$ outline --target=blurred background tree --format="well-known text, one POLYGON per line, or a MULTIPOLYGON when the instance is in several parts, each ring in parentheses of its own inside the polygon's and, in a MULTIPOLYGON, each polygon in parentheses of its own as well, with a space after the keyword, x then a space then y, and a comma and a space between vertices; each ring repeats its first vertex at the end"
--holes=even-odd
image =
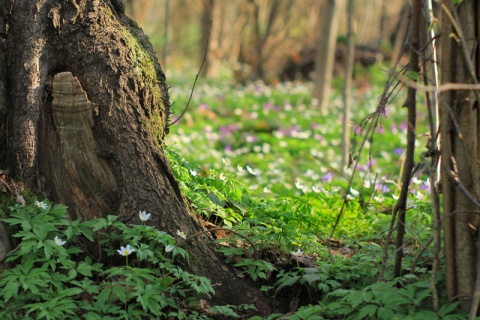
MULTIPOLYGON (((209 34, 209 43, 206 54, 206 59, 202 75, 210 78, 229 77, 241 83, 259 79, 272 83, 279 81, 300 79, 311 80, 314 76, 315 43, 318 35, 322 35, 327 27, 319 19, 326 7, 327 0, 239 0, 231 1, 209 0, 128 0, 126 4, 127 12, 144 30, 149 36, 164 68, 181 72, 186 71, 190 74, 197 72, 205 52, 209 34), (161 55, 168 43, 168 50, 165 57, 161 55), (168 26, 165 22, 165 16, 169 17, 168 26), (166 29, 169 37, 164 37, 166 29)), ((408 1, 387 2, 386 0, 357 0, 353 17, 357 25, 355 62, 365 65, 373 64, 377 61, 391 58, 398 44, 402 44, 404 35, 397 31, 405 19, 408 12, 408 1)), ((334 75, 343 75, 346 52, 347 17, 346 8, 343 1, 338 6, 338 34, 335 38, 338 46, 328 46, 325 50, 333 51, 335 58, 334 75)))

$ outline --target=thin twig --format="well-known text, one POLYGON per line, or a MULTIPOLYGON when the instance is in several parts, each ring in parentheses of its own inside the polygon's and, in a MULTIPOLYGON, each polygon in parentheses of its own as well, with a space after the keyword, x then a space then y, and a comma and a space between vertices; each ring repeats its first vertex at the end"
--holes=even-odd
MULTIPOLYGON (((408 117, 407 138, 406 155, 402 178, 402 186, 398 201, 395 209, 398 213, 397 231, 396 238, 396 247, 397 251, 395 255, 394 273, 397 278, 402 275, 403 249, 400 249, 404 244, 406 217, 406 206, 410 183, 413 173, 415 158, 414 160, 416 136, 415 128, 416 122, 416 89, 409 87, 405 105, 408 109, 408 117)), ((420 70, 418 50, 420 42, 419 36, 420 32, 421 0, 415 0, 413 3, 413 14, 411 20, 411 47, 415 50, 411 50, 410 57, 409 71, 418 74, 420 70)))
POLYGON ((427 251, 429 245, 433 242, 434 238, 434 236, 431 236, 424 246, 422 243, 422 249, 418 252, 413 261, 410 269, 410 273, 413 274, 415 270, 417 264, 420 259, 423 255, 425 251, 427 251))
POLYGON ((207 44, 205 47, 205 49, 202 62, 198 72, 196 75, 191 91, 189 98, 185 107, 179 117, 169 124, 168 123, 167 128, 175 124, 176 123, 183 117, 187 110, 189 106, 192 99, 195 87, 202 70, 205 63, 209 46, 210 36, 213 23, 211 20, 209 32, 207 40, 207 44))
MULTIPOLYGON (((445 164, 444 165, 445 172, 447 172, 454 182, 460 189, 464 194, 476 207, 480 209, 480 203, 468 190, 463 184, 458 176, 458 173, 450 168, 445 164)), ((455 160, 452 156, 452 161, 456 161, 455 160)))

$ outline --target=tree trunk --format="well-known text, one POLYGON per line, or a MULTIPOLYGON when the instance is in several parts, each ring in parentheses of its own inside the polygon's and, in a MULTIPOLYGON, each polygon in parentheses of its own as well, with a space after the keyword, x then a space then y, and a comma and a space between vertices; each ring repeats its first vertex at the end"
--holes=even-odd
POLYGON ((327 0, 325 8, 321 7, 323 12, 320 12, 320 17, 319 21, 323 22, 319 31, 319 37, 316 44, 315 71, 315 76, 314 87, 312 97, 318 99, 321 106, 326 107, 330 93, 331 80, 333 72, 338 24, 338 16, 339 8, 343 8, 343 0, 327 0))
POLYGON ((352 91, 353 74, 355 53, 355 37, 354 14, 354 0, 347 0, 347 22, 348 26, 347 41, 347 47, 344 78, 343 95, 343 101, 344 99, 343 108, 342 131, 342 137, 341 150, 342 148, 341 172, 343 173, 349 164, 350 134, 350 126, 352 91))
MULTIPOLYGON (((209 39, 211 35, 211 30, 213 27, 213 15, 215 3, 215 0, 202 0, 202 13, 200 19, 200 24, 201 34, 199 46, 200 50, 199 55, 199 66, 205 58, 204 66, 201 72, 203 76, 208 76, 211 72, 210 73, 211 66, 211 56, 210 50, 209 39)), ((219 25, 219 21, 217 21, 215 26, 219 25)))
MULTIPOLYGON (((480 276, 476 262, 477 251, 476 242, 478 238, 479 218, 480 210, 478 200, 480 196, 479 191, 479 149, 478 142, 479 134, 478 93, 466 90, 442 93, 441 124, 442 186, 443 197, 446 273, 447 295, 450 300, 457 298, 463 310, 467 310, 471 307, 473 294, 480 289, 474 286, 476 279, 480 276)), ((474 0, 466 0, 456 7, 449 7, 447 2, 443 2, 441 58, 442 83, 478 83, 478 61, 479 53, 476 47, 479 33, 476 24, 480 17, 478 5, 474 0), (459 29, 452 25, 452 20, 456 21, 459 29)))
MULTIPOLYGON (((138 212, 143 209, 153 213, 151 221, 157 228, 173 234, 178 229, 190 234, 201 228, 192 217, 185 200, 162 152, 161 143, 168 130, 170 106, 165 76, 159 66, 150 43, 139 27, 124 15, 122 1, 89 0, 47 0, 0 0, 0 168, 8 167, 13 177, 24 182, 27 188, 40 192, 53 201, 68 205, 71 217, 85 220, 116 213, 124 222, 139 223, 138 212)), ((237 278, 216 254, 214 245, 205 238, 191 241, 186 249, 190 252, 189 271, 209 277, 216 286, 215 302, 232 304, 255 303, 261 311, 266 311, 265 298, 259 291, 237 278)))

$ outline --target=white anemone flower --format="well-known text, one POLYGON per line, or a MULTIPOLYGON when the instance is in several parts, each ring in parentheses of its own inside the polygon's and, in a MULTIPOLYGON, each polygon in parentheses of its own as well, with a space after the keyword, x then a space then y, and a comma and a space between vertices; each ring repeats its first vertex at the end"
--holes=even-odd
POLYGON ((177 233, 176 234, 181 237, 181 238, 186 239, 186 235, 183 231, 177 230, 177 233))
POLYGON ((291 254, 296 257, 300 257, 305 253, 300 249, 300 248, 296 250, 298 251, 292 251, 291 254))
POLYGON ((222 160, 223 164, 227 166, 231 165, 231 161, 227 158, 222 158, 222 160))
POLYGON ((246 169, 249 173, 253 175, 257 175, 257 174, 252 168, 247 165, 246 164, 246 169))
POLYGON ((136 251, 134 247, 133 249, 130 245, 125 246, 127 247, 121 246, 122 247, 118 250, 117 251, 118 253, 123 256, 127 256, 136 251))
POLYGON ((198 174, 199 173, 195 170, 189 170, 189 171, 192 176, 197 176, 198 174))
POLYGON ((166 245, 165 248, 165 252, 167 252, 167 253, 172 251, 174 248, 174 246, 170 245, 166 245))
POLYGON ((301 189, 299 190, 303 190, 304 189, 304 185, 302 184, 301 183, 299 180, 296 180, 295 183, 296 188, 301 189))
POLYGON ((146 211, 140 211, 139 214, 139 219, 142 221, 146 221, 150 219, 151 215, 151 213, 147 213, 146 211))
POLYGON ((57 236, 55 236, 54 240, 57 245, 62 246, 67 242, 65 241, 64 241, 57 236))
POLYGON ((40 208, 43 209, 47 209, 48 205, 42 201, 35 201, 35 205, 40 208))

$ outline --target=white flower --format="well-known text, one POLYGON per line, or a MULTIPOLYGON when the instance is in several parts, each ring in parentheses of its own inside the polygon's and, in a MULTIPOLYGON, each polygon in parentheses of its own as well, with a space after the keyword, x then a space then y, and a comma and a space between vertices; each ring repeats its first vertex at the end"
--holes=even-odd
POLYGON ((246 164, 246 169, 250 174, 255 175, 257 174, 254 170, 247 165, 246 164))
POLYGON ((177 230, 177 235, 184 239, 186 239, 186 235, 183 231, 177 230))
POLYGON ((122 247, 118 250, 117 251, 120 255, 125 256, 127 256, 136 251, 135 250, 135 249, 131 247, 130 246, 130 245, 125 246, 127 247, 120 246, 122 247))
POLYGON ((350 188, 350 194, 354 197, 358 197, 359 195, 359 191, 356 190, 352 188, 350 188))
POLYGON ((296 188, 299 188, 297 189, 303 190, 304 186, 304 184, 303 186, 299 180, 296 180, 295 183, 296 188))
POLYGON ((47 209, 48 205, 42 201, 38 202, 40 201, 35 201, 35 205, 40 208, 45 209, 47 209))
POLYGON ((146 211, 139 211, 139 217, 141 221, 146 221, 150 219, 151 213, 147 213, 146 211))
POLYGON ((313 186, 312 187, 312 191, 316 193, 322 192, 324 193, 328 193, 328 191, 319 186, 315 186, 317 185, 313 186))
POLYGON ((222 158, 222 160, 223 164, 227 166, 231 165, 231 161, 230 160, 226 158, 222 158))
POLYGON ((192 176, 197 176, 198 172, 195 170, 189 170, 189 171, 192 176))
POLYGON ((246 170, 242 169, 244 168, 239 165, 237 165, 237 169, 239 172, 243 172, 246 170))
POLYGON ((296 250, 298 251, 292 251, 291 254, 296 257, 298 257, 302 256, 304 252, 299 248, 299 249, 296 250))
POLYGON ((414 184, 419 184, 423 183, 423 180, 416 178, 418 177, 413 177, 413 179, 412 179, 414 184))
POLYGON ((384 200, 385 199, 381 196, 374 196, 374 200, 377 202, 383 202, 384 200))
POLYGON ((416 199, 420 201, 424 200, 426 197, 427 196, 423 193, 419 191, 417 191, 416 194, 416 199))
POLYGON ((414 203, 411 199, 407 199, 406 205, 407 209, 416 208, 417 208, 417 205, 415 204, 414 203))
POLYGON ((166 251, 167 253, 172 251, 174 248, 174 246, 170 245, 166 245, 165 249, 165 253, 166 251))
POLYGON ((64 241, 57 236, 55 236, 54 240, 57 245, 62 246, 67 242, 65 241, 64 241))
POLYGON ((226 179, 226 177, 224 173, 222 171, 219 176, 219 179, 223 181, 227 180, 226 179))

